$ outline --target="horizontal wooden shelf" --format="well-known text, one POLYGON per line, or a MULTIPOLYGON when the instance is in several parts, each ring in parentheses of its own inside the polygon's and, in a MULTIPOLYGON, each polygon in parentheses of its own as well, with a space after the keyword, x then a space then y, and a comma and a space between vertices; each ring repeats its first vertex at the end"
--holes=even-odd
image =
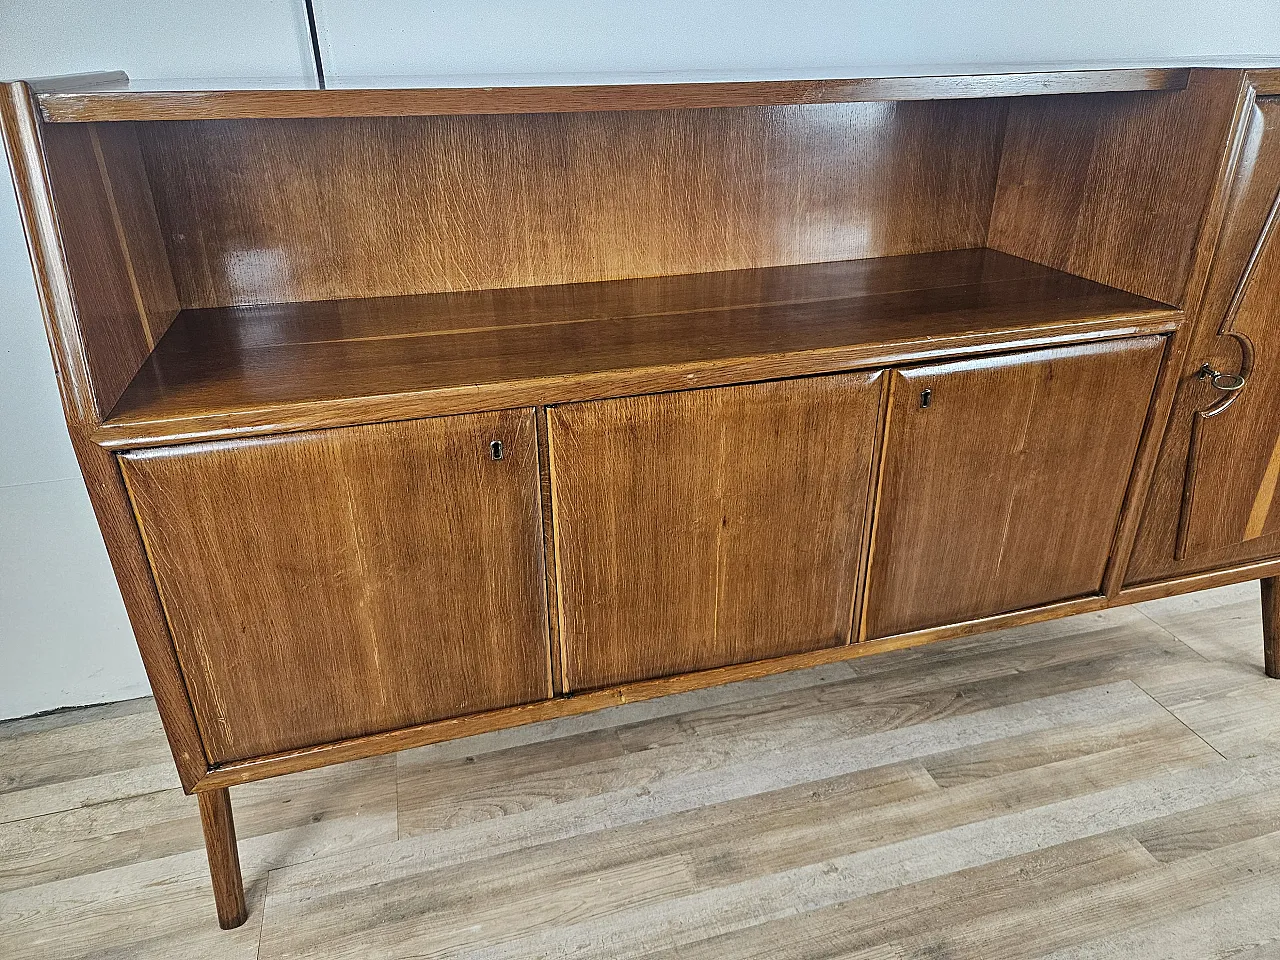
POLYGON ((1168 306, 995 251, 972 249, 874 259, 567 285, 182 311, 94 438, 104 446, 118 448, 616 396, 899 364, 940 357, 1171 330, 1182 313, 1168 306))
POLYGON ((828 79, 736 80, 705 82, 560 83, 535 85, 405 86, 393 78, 346 82, 342 87, 322 90, 273 87, 269 84, 161 84, 131 83, 117 74, 95 75, 91 85, 74 87, 75 77, 34 84, 44 118, 49 121, 111 121, 510 114, 683 109, 876 101, 929 100, 1184 89, 1190 68, 1168 67, 959 73, 951 75, 828 79))

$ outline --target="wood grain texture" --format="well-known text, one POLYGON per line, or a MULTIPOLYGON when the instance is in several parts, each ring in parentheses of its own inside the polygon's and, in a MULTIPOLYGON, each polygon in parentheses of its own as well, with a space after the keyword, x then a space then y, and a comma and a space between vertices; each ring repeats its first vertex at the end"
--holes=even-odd
MULTIPOLYGON (((90 127, 90 142, 108 204, 138 317, 149 352, 162 337, 178 312, 178 299, 164 241, 161 235, 150 184, 141 153, 136 124, 103 124, 90 127)), ((54 180, 55 197, 58 188, 54 180)))
POLYGON ((865 608, 864 638, 874 639, 1098 592, 1164 345, 1163 338, 1139 339, 927 366, 894 372, 865 608))
POLYGON ((877 374, 854 374, 560 406, 548 410, 559 588, 559 625, 568 691, 584 690, 787 655, 848 642, 881 392, 877 374))
POLYGON ((210 758, 215 764, 545 698, 550 695, 535 428, 531 410, 292 435, 274 439, 130 453, 122 461, 210 758), (491 460, 490 441, 504 443, 503 460, 491 460))
MULTIPOLYGON (((1234 394, 1221 395, 1215 404, 1194 414, 1177 556, 1199 555, 1280 533, 1280 511, 1275 508, 1280 485, 1280 425, 1275 418, 1275 401, 1280 395, 1280 333, 1276 329, 1276 305, 1280 300, 1280 195, 1270 214, 1268 226, 1218 332, 1235 341, 1242 360, 1236 369, 1245 379, 1245 388, 1234 394)), ((1280 104, 1275 117, 1280 122, 1280 104)))
POLYGON ((1264 578, 1280 574, 1280 559, 1272 558, 1227 567, 1185 574, 1174 577, 1140 584, 1126 584, 1112 602, 1121 604, 1134 603, 1173 597, 1264 578))
POLYGON ((1280 69, 1258 69, 1249 71, 1250 79, 1259 96, 1280 96, 1280 69))
POLYGON ((209 766, 129 500, 115 458, 87 438, 88 431, 100 419, 91 366, 84 344, 77 297, 68 268, 69 259, 42 146, 42 130, 29 89, 22 83, 0 85, 0 123, 28 244, 63 407, 72 442, 152 688, 163 717, 174 760, 184 789, 190 791, 209 766))
POLYGON ((197 797, 217 909, 219 925, 222 929, 233 929, 243 924, 248 916, 237 846, 236 835, 229 792, 225 789, 201 792, 197 797))
POLYGON ((39 101, 47 121, 138 120, 171 120, 535 113, 685 109, 871 101, 963 99, 1132 90, 1145 91, 1179 89, 1187 84, 1189 71, 1180 67, 1013 72, 940 76, 682 83, 634 83, 583 85, 386 88, 309 90, 261 89, 183 89, 180 83, 166 82, 151 90, 146 83, 117 83, 114 89, 69 89, 43 90, 39 101))
MULTIPOLYGON (((1180 324, 1170 338, 1165 360, 1161 369, 1139 449, 1103 587, 1107 596, 1114 597, 1123 587, 1148 498, 1159 463, 1163 436, 1180 386, 1181 370, 1195 331, 1194 321, 1180 324)), ((1246 75, 1239 86, 1229 134, 1195 245, 1184 297, 1184 307, 1189 318, 1194 318, 1199 310, 1213 265, 1213 258, 1230 206, 1232 180, 1245 154, 1247 117, 1254 99, 1250 76, 1246 75)))
MULTIPOLYGON (((176 315, 177 299, 133 125, 52 128, 40 125, 32 112, 30 90, 24 83, 5 84, 10 162, 20 192, 40 191, 49 210, 40 221, 28 220, 33 262, 43 254, 34 239, 40 229, 57 238, 57 252, 47 266, 37 266, 37 279, 47 287, 53 270, 65 275, 68 290, 65 327, 50 344, 82 368, 70 388, 77 392, 68 419, 92 425, 103 420, 176 315)), ((22 204, 35 217, 34 207, 29 199, 22 204)))
POLYGON ((1228 568, 1280 554, 1280 536, 1266 536, 1239 543, 1265 477, 1271 417, 1263 415, 1271 367, 1268 323, 1275 269, 1257 274, 1257 296, 1242 288, 1242 280, 1251 265, 1268 266, 1257 258, 1260 236, 1274 206, 1280 183, 1280 137, 1276 136, 1280 113, 1277 100, 1257 99, 1245 112, 1240 156, 1229 187, 1223 224, 1212 251, 1212 264, 1202 298, 1191 318, 1193 327, 1179 373, 1180 380, 1125 580, 1127 586, 1219 568, 1228 568), (1192 434, 1203 413, 1218 408, 1220 417, 1231 418, 1233 406, 1222 408, 1220 392, 1195 377, 1204 362, 1226 372, 1239 372, 1245 359, 1242 348, 1262 358, 1254 398, 1240 410, 1248 444, 1228 452, 1231 467, 1240 466, 1240 481, 1212 475, 1214 465, 1200 457, 1195 460, 1209 464, 1201 510, 1224 510, 1243 515, 1219 517, 1235 531, 1198 532, 1179 549, 1179 538, 1194 510, 1196 475, 1188 472, 1192 464, 1192 434), (1258 317, 1245 341, 1222 333, 1241 309, 1258 317), (1228 484, 1215 490, 1207 481, 1228 484))
POLYGON ((607 689, 418 726, 221 766, 209 772, 198 789, 235 785, 482 734, 492 733, 543 721, 576 717, 612 707, 810 668, 828 666, 883 653, 920 648, 940 641, 974 636, 1013 627, 1042 624, 1084 614, 1095 614, 1110 607, 1174 597, 1280 574, 1280 559, 1124 589, 1113 597, 1089 596, 897 635, 881 640, 869 640, 820 650, 649 681, 641 681, 607 689))
POLYGON ((1172 328, 1179 314, 1170 308, 1018 259, 979 249, 888 258, 552 287, 183 312, 95 440, 116 447, 513 406, 564 402, 828 372, 1022 345, 1030 346, 1172 328))
MULTIPOLYGON (((1024 910, 1042 908, 1047 948, 1148 926, 1163 917, 1181 923, 1187 899, 1168 909, 1156 898, 1110 900, 1116 879, 1143 877, 1143 891, 1165 870, 1210 863, 1226 872, 1173 875, 1162 891, 1194 901, 1275 884, 1275 868, 1242 856, 1273 829, 1280 792, 1259 780, 1265 760, 1224 761, 1138 689, 1173 689, 1166 676, 1203 696, 1207 677, 1247 669, 1256 674, 1256 592, 1243 608, 1216 606, 1168 623, 1178 640, 1136 611, 1115 611, 884 657, 624 708, 581 722, 529 728, 401 755, 399 778, 391 758, 233 790, 250 920, 236 932, 221 932, 214 921, 194 805, 172 789, 0 826, 0 874, 18 881, 0 894, 0 918, 11 954, 63 960, 109 956, 241 958, 393 956, 407 952, 534 956, 548 937, 574 938, 588 919, 609 939, 594 955, 808 960, 892 938, 962 930, 968 957, 1009 942, 1024 910), (1222 635, 1226 624, 1234 641, 1201 658, 1180 640, 1222 635), (701 907, 754 921, 740 928, 692 920, 701 907), (24 867, 50 848, 61 854, 57 876, 24 867), (1094 917, 1086 931, 1053 918, 1053 906, 1094 917), (658 923, 674 914, 690 935, 673 941, 658 923), (794 870, 833 861, 840 874, 811 876, 794 870), (1099 899, 1083 914, 1077 898, 1091 891, 1099 899)), ((132 729, 103 728, 96 709, 0 726, 5 771, 30 782, 60 743, 84 741, 113 756, 140 754, 140 776, 165 745, 153 717, 149 744, 136 744, 132 729)), ((1265 920, 1244 907, 1273 901, 1264 888, 1205 928, 1217 939, 1196 943, 1196 960, 1266 937, 1265 920)), ((1252 721, 1259 733, 1275 722, 1274 705, 1261 704, 1252 721)), ((1165 939, 1143 955, 1154 960, 1180 956, 1165 939)), ((85 792, 70 770, 62 786, 70 803, 85 792)))
POLYGON ((846 104, 726 110, 459 117, 148 123, 139 128, 181 302, 187 308, 380 296, 592 281, 894 255, 983 245, 995 182, 1006 106, 1000 101, 846 104))
MULTIPOLYGON (((27 86, 8 86, 0 108, 76 448, 188 791, 198 789, 223 925, 243 921, 248 904, 240 885, 227 787, 243 781, 626 702, 1109 606, 1097 587, 1145 408, 1151 452, 1166 400, 1145 404, 1159 351, 1115 338, 1172 330, 1180 312, 1113 287, 1200 309, 1209 248, 1223 251, 1223 291, 1270 177, 1260 99, 1222 246, 1211 244, 1242 72, 1109 75, 578 91, 578 102, 524 89, 349 97, 353 118, 42 124, 27 86), (885 617, 905 619, 848 646, 861 581, 878 575, 865 520, 877 415, 908 416, 865 369, 986 351, 973 372, 1015 369, 1014 349, 1091 342, 1068 350, 1115 360, 1110 378, 1056 372, 1028 384, 975 388, 985 404, 1030 392, 1026 416, 975 417, 894 461, 893 437, 884 449, 887 479, 960 463, 971 475, 942 492, 967 494, 911 529, 911 489, 895 493, 881 520, 912 531, 885 617), (579 557, 548 548, 575 517, 538 461, 562 456, 551 439, 583 425, 557 420, 588 409, 663 412, 607 417, 576 467, 578 492, 596 487, 579 557), (183 662, 179 664, 116 459, 93 441, 125 448, 219 436, 235 442, 132 451, 125 460, 183 662), (541 558, 606 575, 601 588, 558 590, 541 558), (861 102, 1061 92, 1097 93, 1073 101, 861 102), (511 407, 475 418, 298 433, 312 428, 511 407), (545 623, 546 603, 564 613, 576 604, 602 622, 572 634, 545 623), (1108 287, 979 248, 985 241, 1112 284, 1108 287), (839 371, 839 376, 675 394, 665 392, 839 371), (931 585, 937 543, 965 554, 931 585), (975 447, 1014 451, 990 477, 975 447), (413 95, 429 114, 482 111, 483 116, 400 116, 413 95), (617 532, 643 516, 648 493, 650 538, 617 532), (861 389, 833 404, 822 392, 852 382, 861 389), (994 556, 994 588, 969 589, 994 556), (505 460, 483 459, 500 427, 505 460), (950 536, 958 517, 980 530, 950 536)), ((734 827, 693 853, 654 842, 646 858, 617 867, 611 909, 639 910, 609 930, 675 938, 725 916, 768 925, 777 890, 814 889, 833 908, 852 899, 843 876, 864 876, 862 850, 838 849, 834 881, 796 850, 864 835, 835 819, 799 836, 786 824, 744 857, 734 827), (674 920, 639 903, 656 882, 680 898, 711 877, 735 888, 725 913, 689 901, 674 920)), ((500 916, 533 860, 467 872, 409 939, 436 952, 455 919, 500 916)), ((1078 761, 1088 748, 1044 744, 914 765, 866 788, 915 795, 1065 749, 1078 761)), ((1250 449, 1261 472, 1246 525, 1266 541, 1269 420, 1258 412, 1197 462, 1250 449)), ((1227 831, 1242 889, 1280 851, 1248 832, 1274 809, 1262 802, 1227 831)), ((492 949, 493 958, 604 944, 593 904, 563 937, 540 933, 492 949)), ((1105 769, 1169 770, 1141 737, 1121 738, 1102 764, 1065 781, 1088 788, 1105 769)), ((1266 739, 1234 730, 1261 699, 1252 694, 1208 720, 1218 751, 1241 756, 1266 739)), ((812 758, 837 777, 853 739, 831 723, 811 723, 812 758)), ((1172 591, 1274 569, 1216 555, 1212 572, 1159 582, 1172 591)), ((1015 952, 1019 941, 962 922, 958 941, 986 960, 1015 952)), ((1269 332, 1265 308, 1232 314, 1249 364, 1269 332)), ((599 884, 572 853, 535 868, 582 891, 599 884)), ((1118 883, 1145 866, 1140 842, 1104 850, 1118 883)), ((1183 889, 1164 874, 1121 895, 1171 901, 1183 889)), ((1276 673, 1273 582, 1264 586, 1266 671, 1276 673)), ((331 111, 336 100, 284 94, 271 109, 331 111)), ((900 929, 894 947, 905 955, 934 949, 929 936, 900 929)), ((1184 732, 1172 763, 1196 762, 1212 751, 1184 732)), ((304 937, 268 942, 269 952, 308 956, 304 937)), ((1123 567, 1131 523, 1115 536, 1111 568, 1123 567)), ((1138 503, 1150 454, 1143 453, 1130 487, 1138 503)), ((934 390, 933 412, 957 374, 950 364, 934 390)), ((1187 513, 1213 539, 1232 526, 1187 513)), ((1153 848, 1177 858, 1180 841, 1158 833, 1153 848)), ((714 777, 697 796, 735 799, 714 777)), ((195 98, 155 109, 205 109, 215 98, 195 98)))
POLYGON ((1015 103, 1010 108, 1000 175, 987 242, 991 247, 1171 304, 1184 305, 1195 247, 1227 145, 1243 71, 1194 69, 1185 90, 1141 96, 1124 94, 1015 103))
POLYGON ((42 138, 67 266, 75 296, 80 339, 86 356, 99 420, 105 418, 177 313, 177 296, 133 125, 88 125, 72 127, 45 127, 42 138))
POLYGON ((1267 676, 1276 679, 1280 679, 1280 597, 1277 593, 1277 588, 1280 584, 1280 580, 1273 576, 1261 578, 1260 585, 1263 633, 1264 641, 1264 669, 1267 676))

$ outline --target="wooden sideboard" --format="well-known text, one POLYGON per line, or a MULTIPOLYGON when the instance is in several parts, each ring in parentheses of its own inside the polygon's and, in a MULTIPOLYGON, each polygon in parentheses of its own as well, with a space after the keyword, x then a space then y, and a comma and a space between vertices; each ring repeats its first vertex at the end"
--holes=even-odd
POLYGON ((909 78, 650 85, 309 90, 147 89, 113 73, 2 86, 0 113, 70 431, 186 791, 198 796, 222 925, 246 918, 228 787, 248 781, 688 689, 1238 581, 1261 579, 1267 674, 1280 676, 1280 416, 1280 71, 1149 69, 909 78))

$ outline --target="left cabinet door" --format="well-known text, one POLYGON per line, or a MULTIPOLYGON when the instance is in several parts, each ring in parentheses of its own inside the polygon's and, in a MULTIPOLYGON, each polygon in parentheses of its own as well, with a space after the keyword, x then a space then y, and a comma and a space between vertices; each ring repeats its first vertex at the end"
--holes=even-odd
POLYGON ((244 759, 547 698, 551 694, 535 421, 527 409, 143 450, 122 455, 121 461, 211 763, 244 759))

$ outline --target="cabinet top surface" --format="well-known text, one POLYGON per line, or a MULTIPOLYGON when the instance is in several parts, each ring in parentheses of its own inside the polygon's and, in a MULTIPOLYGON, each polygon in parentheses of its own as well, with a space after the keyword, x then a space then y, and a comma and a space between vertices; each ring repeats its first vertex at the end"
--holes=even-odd
POLYGON ((31 81, 46 121, 174 120, 588 112, 814 104, 848 102, 952 99, 1184 89, 1190 67, 1071 68, 1038 70, 985 68, 978 70, 953 67, 954 73, 928 69, 919 75, 793 78, 693 75, 695 79, 637 75, 599 78, 575 76, 425 80, 413 78, 367 78, 336 81, 323 90, 259 81, 131 82, 120 72, 31 81))

